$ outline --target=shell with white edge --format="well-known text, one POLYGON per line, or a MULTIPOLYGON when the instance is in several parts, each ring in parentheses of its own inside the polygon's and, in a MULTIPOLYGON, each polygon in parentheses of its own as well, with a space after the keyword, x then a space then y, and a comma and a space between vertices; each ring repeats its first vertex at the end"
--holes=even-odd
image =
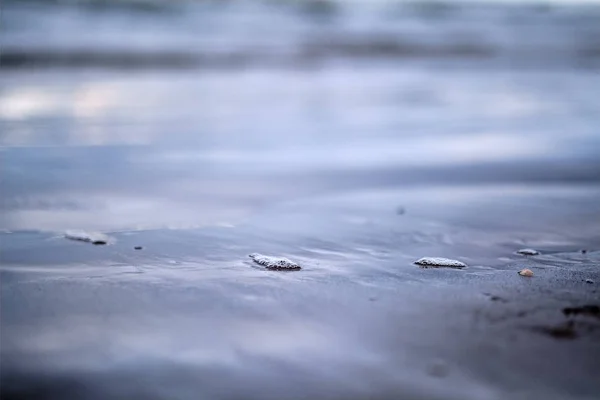
POLYGON ((109 243, 110 238, 106 235, 102 233, 98 232, 90 232, 79 230, 70 230, 64 233, 65 238, 72 240, 78 241, 87 242, 98 245, 104 245, 109 243))
POLYGON ((422 268, 438 268, 442 267, 451 268, 464 268, 468 266, 461 261, 450 259, 438 257, 424 257, 414 262, 414 263, 418 265, 422 268))
POLYGON ((519 254, 528 256, 539 255, 540 253, 540 252, 534 249, 528 248, 524 248, 526 249, 521 249, 516 252, 519 254))
POLYGON ((276 257, 268 256, 257 253, 253 253, 248 256, 254 261, 254 262, 266 268, 272 270, 300 270, 301 266, 294 262, 286 258, 282 257, 276 257))

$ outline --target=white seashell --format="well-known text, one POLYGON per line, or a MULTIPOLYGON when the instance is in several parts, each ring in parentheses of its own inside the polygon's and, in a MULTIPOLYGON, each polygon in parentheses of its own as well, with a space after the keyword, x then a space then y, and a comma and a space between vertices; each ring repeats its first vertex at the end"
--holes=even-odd
POLYGON ((527 248, 525 249, 521 249, 517 251, 518 254, 530 256, 534 255, 538 255, 541 253, 538 251, 533 249, 527 248))
POLYGON ((286 258, 268 256, 256 253, 248 255, 256 263, 268 269, 275 270, 299 270, 302 268, 298 264, 286 258))
POLYGON ((415 261, 415 264, 419 265, 423 268, 435 268, 439 267, 458 268, 463 268, 468 266, 461 261, 444 258, 434 257, 425 257, 415 261))
POLYGON ((72 240, 87 242, 94 244, 101 245, 107 244, 109 242, 109 238, 107 235, 97 232, 89 232, 78 230, 70 230, 65 233, 65 238, 72 240))

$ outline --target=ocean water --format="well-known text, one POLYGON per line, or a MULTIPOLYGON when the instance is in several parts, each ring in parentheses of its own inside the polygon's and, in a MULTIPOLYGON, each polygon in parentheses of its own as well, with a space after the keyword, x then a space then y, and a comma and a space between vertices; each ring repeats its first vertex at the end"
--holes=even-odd
POLYGON ((3 1, 0 64, 0 167, 1 390, 3 399, 185 399, 390 398, 413 399, 596 399, 600 390, 600 323, 592 307, 574 317, 563 309, 600 304, 600 7, 593 3, 540 3, 349 1, 3 1), (250 253, 288 258, 304 267, 299 271, 268 271, 251 262, 250 253), (422 257, 446 257, 467 263, 465 270, 421 269, 412 263, 422 257), (111 237, 106 247, 64 239, 65 230, 100 232, 111 237), (528 257, 515 253, 526 246, 542 254, 528 257), (519 277, 521 268, 532 269, 534 278, 519 277))

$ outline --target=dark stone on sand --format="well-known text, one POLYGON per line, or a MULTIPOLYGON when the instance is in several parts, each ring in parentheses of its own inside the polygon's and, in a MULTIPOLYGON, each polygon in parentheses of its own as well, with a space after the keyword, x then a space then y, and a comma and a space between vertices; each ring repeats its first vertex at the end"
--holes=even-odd
POLYGON ((96 240, 91 242, 93 243, 91 244, 96 245, 106 245, 107 243, 107 241, 103 240, 96 240))
POLYGON ((595 282, 591 279, 585 279, 584 281, 589 284, 594 284, 595 282))
POLYGON ((570 340, 574 339, 578 336, 575 329, 575 325, 574 321, 568 321, 565 323, 554 326, 549 326, 537 327, 535 330, 559 340, 570 340))
POLYGON ((567 316, 575 316, 580 315, 589 316, 593 317, 600 318, 600 306, 596 305, 586 305, 578 307, 568 307, 563 309, 563 313, 567 316))
POLYGON ((586 254, 587 252, 587 250, 586 249, 582 249, 581 252, 582 254, 586 254))
POLYGON ((528 312, 526 311, 519 311, 516 315, 517 317, 522 318, 528 315, 528 312))
POLYGON ((134 249, 137 250, 141 250, 144 248, 141 246, 135 246, 134 249))
POLYGON ((487 296, 492 301, 496 302, 507 303, 508 301, 508 300, 502 297, 495 295, 490 294, 492 293, 483 293, 483 295, 487 296))

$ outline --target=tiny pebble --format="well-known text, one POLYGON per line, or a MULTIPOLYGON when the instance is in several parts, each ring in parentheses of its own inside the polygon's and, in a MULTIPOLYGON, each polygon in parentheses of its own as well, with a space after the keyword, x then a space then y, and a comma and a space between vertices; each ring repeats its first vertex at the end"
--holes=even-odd
POLYGON ((586 249, 582 249, 581 252, 582 254, 586 254, 587 252, 587 250, 586 249))
POLYGON ((529 269, 524 269, 518 272, 518 273, 520 276, 531 277, 534 275, 532 271, 529 269))
POLYGON ((137 250, 141 250, 144 248, 141 246, 135 246, 134 249, 137 250))
POLYGON ((589 284, 594 284, 595 282, 591 279, 585 279, 585 282, 589 284))

